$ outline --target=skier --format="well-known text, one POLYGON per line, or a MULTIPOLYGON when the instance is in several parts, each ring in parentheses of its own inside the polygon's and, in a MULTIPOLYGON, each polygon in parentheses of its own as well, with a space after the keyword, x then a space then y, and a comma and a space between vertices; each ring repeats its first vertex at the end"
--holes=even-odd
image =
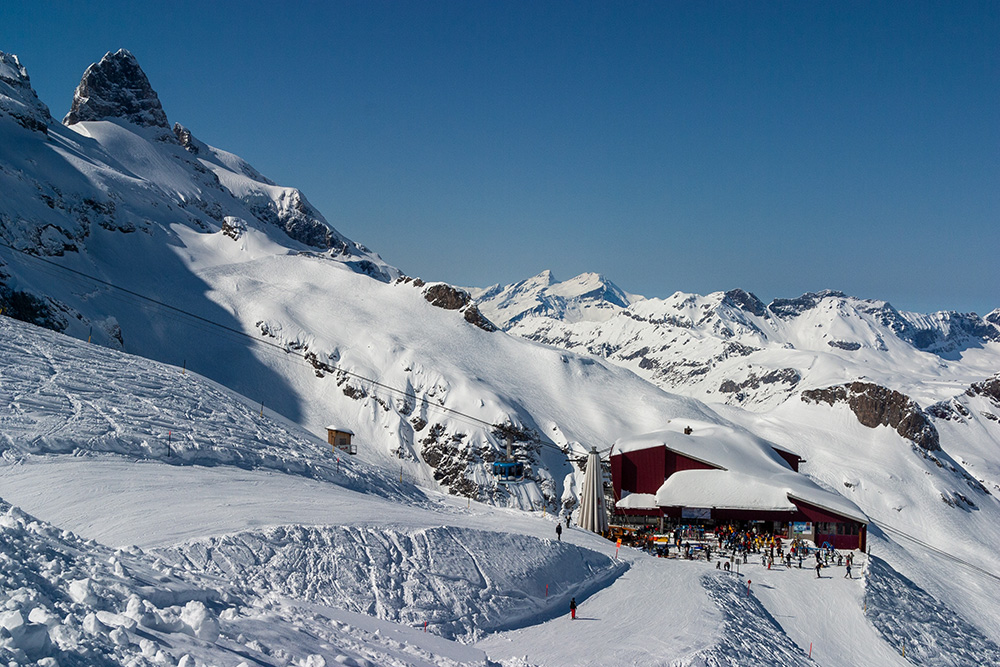
POLYGON ((570 528, 571 516, 570 514, 567 514, 565 521, 566 523, 566 528, 568 529, 570 528))
POLYGON ((561 542, 562 524, 557 522, 556 528, 557 540, 561 542))
POLYGON ((846 571, 845 578, 853 578, 851 574, 851 567, 850 560, 848 560, 846 567, 846 571))
POLYGON ((570 601, 571 620, 575 620, 576 616, 577 605, 574 596, 570 601))

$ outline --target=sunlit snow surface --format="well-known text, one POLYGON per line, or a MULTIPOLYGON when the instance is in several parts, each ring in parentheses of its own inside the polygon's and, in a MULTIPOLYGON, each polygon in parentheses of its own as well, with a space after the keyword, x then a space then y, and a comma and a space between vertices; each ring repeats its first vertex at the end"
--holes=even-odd
POLYGON ((921 655, 931 664, 966 664, 970 655, 994 656, 995 608, 980 604, 972 621, 959 593, 941 587, 944 579, 975 580, 960 569, 935 577, 939 563, 904 551, 875 532, 872 547, 884 554, 868 580, 843 578, 843 568, 829 568, 819 580, 809 567, 768 570, 752 559, 738 574, 716 570, 710 563, 655 559, 623 547, 616 562, 614 544, 571 528, 556 542, 551 516, 493 508, 421 490, 387 471, 345 457, 339 463, 323 441, 198 376, 0 318, 0 399, 5 403, 0 497, 25 511, 0 506, 2 597, 0 659, 24 663, 52 657, 60 664, 375 665, 616 665, 791 665, 816 664, 906 664, 921 655), (182 434, 168 452, 161 433, 173 426, 182 434), (578 621, 565 615, 571 595, 581 604, 578 621))

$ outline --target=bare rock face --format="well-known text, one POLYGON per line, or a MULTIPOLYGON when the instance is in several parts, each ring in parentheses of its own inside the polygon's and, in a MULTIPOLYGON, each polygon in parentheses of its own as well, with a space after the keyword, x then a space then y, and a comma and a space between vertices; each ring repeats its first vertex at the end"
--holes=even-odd
POLYGON ((174 123, 173 130, 175 136, 182 147, 189 152, 195 155, 199 154, 200 150, 198 145, 190 131, 185 127, 178 123, 174 123))
POLYGON ((113 54, 109 52, 98 62, 87 68, 75 92, 71 109, 63 121, 66 126, 79 122, 112 119, 122 119, 139 126, 171 129, 156 93, 152 88, 147 77, 132 54, 123 48, 113 54))
POLYGON ((987 397, 996 405, 1000 408, 1000 373, 982 382, 973 383, 970 388, 966 393, 970 396, 977 395, 987 397))
POLYGON ((754 294, 740 289, 733 289, 724 294, 725 303, 733 305, 747 312, 759 317, 769 317, 769 312, 763 302, 754 294))
POLYGON ((834 404, 846 403, 851 409, 862 424, 870 428, 881 426, 888 426, 895 429, 897 433, 927 451, 936 451, 940 449, 938 432, 927 416, 913 400, 901 393, 873 383, 853 382, 853 383, 820 389, 803 391, 801 398, 805 402, 834 404))
POLYGON ((497 330, 496 326, 480 313, 476 305, 472 303, 472 296, 465 291, 444 283, 433 284, 424 291, 424 298, 433 305, 446 310, 458 310, 463 312, 466 321, 488 332, 493 332, 497 330))

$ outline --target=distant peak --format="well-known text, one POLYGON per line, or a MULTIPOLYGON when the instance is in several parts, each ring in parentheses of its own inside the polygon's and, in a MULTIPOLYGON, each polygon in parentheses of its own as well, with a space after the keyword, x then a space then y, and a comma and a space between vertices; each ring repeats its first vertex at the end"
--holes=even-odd
POLYGON ((75 92, 71 109, 62 122, 67 126, 83 121, 103 120, 112 118, 125 120, 139 126, 171 129, 157 95, 135 57, 127 49, 120 49, 114 53, 108 52, 100 61, 87 68, 75 92))
POLYGON ((20 62, 18 56, 0 51, 0 80, 12 85, 17 85, 29 83, 29 78, 26 70, 20 62))
POLYGON ((733 305, 758 317, 766 317, 768 311, 762 301, 755 294, 739 289, 734 289, 725 293, 724 300, 733 305))
POLYGON ((25 128, 48 133, 47 127, 53 120, 46 105, 40 101, 31 86, 27 71, 16 55, 0 51, 0 113, 7 113, 25 128))

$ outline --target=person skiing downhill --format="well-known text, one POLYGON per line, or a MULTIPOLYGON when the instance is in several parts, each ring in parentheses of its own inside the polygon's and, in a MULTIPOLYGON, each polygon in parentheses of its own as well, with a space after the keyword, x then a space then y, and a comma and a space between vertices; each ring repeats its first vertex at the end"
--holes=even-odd
POLYGON ((576 604, 575 597, 573 597, 570 602, 571 620, 575 620, 576 616, 577 605, 576 604))

